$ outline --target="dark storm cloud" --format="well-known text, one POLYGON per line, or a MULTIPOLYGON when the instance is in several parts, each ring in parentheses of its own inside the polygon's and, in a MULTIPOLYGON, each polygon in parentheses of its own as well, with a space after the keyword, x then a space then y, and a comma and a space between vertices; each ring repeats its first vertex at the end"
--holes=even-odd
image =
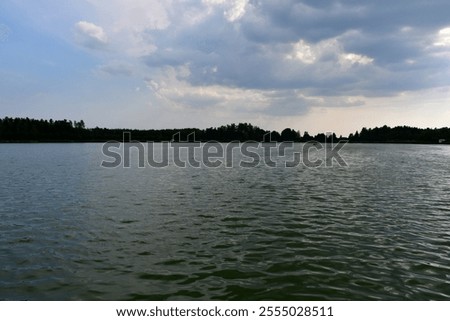
MULTIPOLYGON (((438 50, 434 44, 439 30, 450 25, 450 3, 445 1, 374 1, 302 1, 282 0, 278 1, 251 1, 247 6, 245 15, 239 20, 230 23, 219 9, 200 22, 183 28, 175 24, 165 30, 152 33, 153 42, 158 49, 143 59, 151 67, 187 65, 190 69, 189 82, 194 85, 222 85, 256 89, 301 89, 308 93, 319 95, 351 94, 356 95, 390 95, 400 91, 421 89, 437 86, 449 85, 448 70, 448 56, 435 54, 438 50)), ((449 49, 440 49, 445 52, 449 49)))

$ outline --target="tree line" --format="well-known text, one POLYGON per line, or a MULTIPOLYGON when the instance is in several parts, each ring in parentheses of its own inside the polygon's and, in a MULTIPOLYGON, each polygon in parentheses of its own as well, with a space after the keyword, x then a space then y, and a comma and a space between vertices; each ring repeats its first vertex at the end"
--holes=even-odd
POLYGON ((146 130, 128 129, 86 128, 84 121, 31 119, 27 118, 15 118, 5 117, 0 120, 0 142, 105 142, 110 140, 123 141, 123 132, 129 132, 132 140, 145 141, 187 141, 191 140, 202 141, 209 141, 213 140, 221 142, 240 141, 255 141, 259 142, 270 141, 280 142, 285 141, 304 142, 313 140, 317 142, 346 140, 357 143, 450 143, 450 128, 430 129, 423 129, 405 126, 391 127, 386 126, 370 129, 364 128, 360 131, 351 134, 347 137, 338 137, 333 133, 322 133, 312 136, 305 132, 302 136, 300 131, 288 128, 280 132, 265 130, 247 123, 232 124, 223 126, 204 129, 191 128, 177 129, 163 129, 159 130, 153 129, 146 130))
POLYGON ((376 127, 372 129, 362 128, 362 130, 349 135, 348 139, 350 142, 373 143, 446 143, 450 143, 450 128, 446 127, 433 129, 429 128, 424 129, 406 126, 397 126, 392 128, 385 125, 382 127, 376 127))

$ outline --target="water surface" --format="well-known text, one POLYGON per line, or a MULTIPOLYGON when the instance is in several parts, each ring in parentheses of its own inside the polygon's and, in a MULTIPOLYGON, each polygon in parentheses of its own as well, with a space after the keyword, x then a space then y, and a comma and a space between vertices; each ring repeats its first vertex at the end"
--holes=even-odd
POLYGON ((298 167, 210 168, 124 168, 106 169, 101 167, 101 144, 2 144, 0 150, 0 299, 11 300, 330 300, 449 300, 450 293, 450 146, 394 145, 347 145, 342 153, 349 167, 315 168, 298 167))

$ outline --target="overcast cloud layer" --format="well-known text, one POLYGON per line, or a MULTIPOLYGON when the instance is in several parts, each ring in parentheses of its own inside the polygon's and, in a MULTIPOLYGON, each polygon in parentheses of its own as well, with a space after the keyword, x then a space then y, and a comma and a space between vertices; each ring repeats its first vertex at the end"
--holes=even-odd
POLYGON ((396 1, 375 0, 363 1, 279 0, 275 1, 219 0, 188 1, 120 0, 102 1, 98 0, 72 1, 68 4, 53 0, 39 2, 6 0, 1 6, 0 23, 4 32, 0 36, 0 86, 2 114, 44 117, 84 118, 89 125, 124 127, 204 127, 243 121, 274 129, 289 127, 312 131, 336 131, 345 135, 363 126, 408 125, 437 127, 450 125, 449 101, 450 73, 450 2, 414 0, 396 1))

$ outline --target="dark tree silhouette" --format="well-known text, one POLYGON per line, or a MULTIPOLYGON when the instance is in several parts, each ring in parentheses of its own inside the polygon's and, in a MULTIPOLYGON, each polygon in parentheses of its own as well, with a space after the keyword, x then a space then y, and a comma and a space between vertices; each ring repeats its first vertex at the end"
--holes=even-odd
POLYGON ((292 141, 296 142, 300 141, 300 136, 299 132, 294 130, 290 128, 285 128, 281 133, 281 140, 284 141, 292 141))
MULTIPOLYGON (((86 128, 84 121, 56 120, 39 120, 27 118, 14 118, 6 117, 0 120, 0 142, 104 142, 110 140, 122 141, 124 132, 130 132, 133 140, 142 141, 171 141, 175 134, 179 133, 179 139, 184 142, 189 137, 192 141, 193 137, 188 135, 195 133, 195 139, 199 141, 209 141, 213 140, 221 142, 238 141, 256 141, 260 142, 269 140, 276 141, 294 141, 294 142, 315 140, 321 142, 329 141, 338 142, 335 132, 327 137, 324 133, 317 134, 314 138, 306 132, 302 138, 300 132, 289 128, 284 129, 281 134, 276 131, 270 132, 248 123, 231 124, 214 128, 208 128, 204 130, 194 128, 151 130, 115 129, 99 128, 86 128)), ((364 128, 360 131, 349 135, 348 140, 353 143, 450 143, 450 129, 446 127, 438 129, 422 129, 405 126, 399 126, 392 128, 385 126, 371 129, 364 128)))

